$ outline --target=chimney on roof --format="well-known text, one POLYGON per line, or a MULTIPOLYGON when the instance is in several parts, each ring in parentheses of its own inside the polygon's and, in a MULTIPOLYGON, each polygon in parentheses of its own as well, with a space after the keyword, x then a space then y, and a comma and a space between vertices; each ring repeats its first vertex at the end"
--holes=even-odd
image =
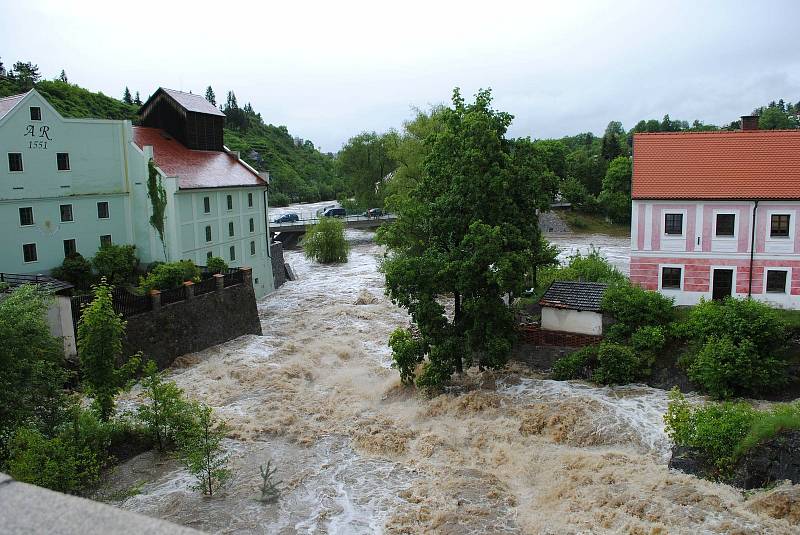
POLYGON ((741 131, 758 130, 759 116, 757 115, 748 115, 744 116, 741 116, 741 131))

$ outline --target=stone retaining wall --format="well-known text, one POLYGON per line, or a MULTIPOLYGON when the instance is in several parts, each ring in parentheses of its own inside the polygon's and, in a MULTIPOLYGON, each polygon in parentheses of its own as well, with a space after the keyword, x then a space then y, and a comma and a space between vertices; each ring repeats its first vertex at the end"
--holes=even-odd
POLYGON ((160 306, 151 311, 127 318, 126 337, 123 346, 123 355, 128 356, 141 351, 146 359, 155 360, 160 369, 166 368, 179 356, 207 348, 247 334, 262 334, 253 286, 251 272, 247 270, 244 277, 244 282, 167 305, 160 306))
POLYGON ((563 346, 577 348, 596 344, 602 342, 603 336, 544 330, 539 325, 531 324, 528 325, 520 325, 517 330, 520 341, 527 344, 537 346, 563 346))

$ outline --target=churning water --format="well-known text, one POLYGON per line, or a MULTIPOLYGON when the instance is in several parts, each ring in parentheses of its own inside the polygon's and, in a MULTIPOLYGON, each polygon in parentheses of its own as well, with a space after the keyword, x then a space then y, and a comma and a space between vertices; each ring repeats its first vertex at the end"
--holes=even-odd
MULTIPOLYGON (((798 532, 775 504, 774 491, 746 499, 735 489, 667 470, 669 444, 661 418, 666 406, 665 392, 646 387, 599 388, 580 383, 549 381, 516 366, 500 373, 469 371, 447 394, 426 401, 400 385, 386 342, 391 331, 408 323, 407 315, 386 299, 378 266, 382 251, 365 231, 347 231, 353 248, 348 264, 326 267, 308 262, 297 251, 285 253, 299 277, 258 303, 264 336, 247 336, 177 360, 169 376, 192 397, 211 404, 232 430, 226 443, 233 475, 227 488, 211 499, 191 490, 192 478, 173 460, 148 453, 121 465, 106 486, 113 491, 139 485, 140 493, 114 503, 122 507, 212 532, 227 533, 785 533, 798 532), (271 458, 285 487, 279 503, 265 506, 256 501, 260 467, 271 458)), ((608 243, 601 251, 624 255, 624 239, 613 250, 608 243)), ((139 394, 135 389, 125 402, 135 405, 139 394)), ((575 238, 574 247, 589 247, 575 238)))

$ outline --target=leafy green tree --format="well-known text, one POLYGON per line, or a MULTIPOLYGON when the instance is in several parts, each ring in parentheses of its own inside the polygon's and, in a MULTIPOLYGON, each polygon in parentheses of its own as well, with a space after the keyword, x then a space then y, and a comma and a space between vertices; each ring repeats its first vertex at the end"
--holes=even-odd
POLYGON ((657 292, 646 290, 638 286, 617 283, 610 286, 605 293, 602 302, 602 309, 614 317, 616 323, 612 325, 607 334, 607 339, 619 342, 627 341, 639 329, 646 326, 666 326, 675 320, 674 301, 657 292))
POLYGON ((102 420, 106 421, 112 416, 114 409, 114 399, 117 394, 127 388, 129 381, 140 366, 140 356, 131 356, 123 366, 117 368, 117 361, 121 359, 125 325, 121 316, 114 311, 112 293, 112 288, 104 280, 94 287, 94 300, 83 310, 78 327, 78 354, 81 366, 82 384, 87 394, 94 398, 94 406, 102 420))
POLYGON ((228 455, 222 450, 221 443, 227 432, 227 427, 224 422, 215 419, 211 408, 205 405, 194 405, 192 424, 181 431, 179 438, 182 461, 191 474, 196 477, 198 482, 195 488, 210 496, 225 484, 230 477, 230 472, 227 468, 228 455))
POLYGON ((324 264, 347 262, 350 247, 345 237, 343 222, 335 218, 321 218, 318 223, 308 228, 302 242, 305 255, 308 258, 324 264))
POLYGON ((379 241, 389 247, 389 253, 382 266, 388 293, 393 302, 408 310, 419 329, 418 343, 408 334, 397 332, 392 336, 395 363, 406 383, 415 380, 419 387, 434 388, 477 358, 481 366, 498 367, 505 363, 514 337, 513 313, 504 301, 504 296, 521 294, 538 257, 537 250, 541 245, 536 213, 538 208, 546 208, 556 185, 555 176, 547 170, 530 140, 510 140, 504 137, 513 116, 491 109, 491 91, 479 91, 473 104, 466 104, 456 88, 453 97, 453 107, 441 109, 440 127, 425 139, 428 155, 419 181, 397 205, 398 222, 378 230, 379 241), (447 315, 443 301, 449 295, 454 300, 454 316, 447 315), (415 371, 417 363, 423 363, 423 371, 417 377, 415 371))
POLYGON ((31 62, 23 62, 19 61, 13 64, 12 73, 13 71, 12 77, 16 79, 23 90, 27 90, 31 88, 40 81, 41 77, 38 65, 34 64, 31 62))
POLYGON ((137 413, 138 419, 145 425, 158 447, 159 451, 165 451, 168 446, 175 444, 178 436, 187 426, 191 425, 191 406, 184 396, 183 391, 173 382, 164 380, 164 375, 158 371, 155 361, 149 360, 145 366, 142 382, 143 390, 146 396, 146 402, 139 406, 137 413))
POLYGON ((128 104, 133 104, 133 102, 131 94, 129 89, 126 85, 123 96, 123 103, 128 104))
POLYGON ((139 263, 136 253, 134 245, 128 245, 106 244, 101 247, 92 259, 92 265, 100 277, 104 277, 111 285, 119 285, 131 282, 134 278, 135 271, 139 263))
POLYGON ((63 367, 63 346, 61 341, 51 335, 46 319, 51 297, 37 286, 23 285, 13 290, 0 299, 0 338, 2 345, 0 352, 0 466, 8 455, 8 443, 17 427, 26 426, 44 431, 52 428, 64 418, 65 397, 63 389, 68 376, 63 367))
POLYGON ((620 156, 628 154, 627 137, 621 123, 617 121, 611 121, 607 126, 601 142, 601 154, 604 159, 609 162, 620 156))
POLYGON ((759 118, 759 128, 764 130, 785 129, 795 129, 800 128, 797 118, 791 116, 781 108, 776 106, 763 109, 759 118))
POLYGON ((374 132, 369 133, 365 132, 354 137, 347 142, 338 155, 337 162, 340 172, 349 182, 359 204, 371 207, 382 206, 382 191, 384 178, 396 169, 397 163, 390 155, 390 147, 395 145, 398 141, 399 135, 393 131, 386 134, 379 135, 374 132))
POLYGON ((602 190, 598 200, 600 207, 614 223, 625 223, 631 220, 631 188, 632 166, 631 158, 624 156, 619 156, 610 162, 602 183, 602 190))
POLYGON ((205 95, 206 100, 212 104, 212 105, 216 105, 216 99, 215 94, 211 86, 208 86, 206 90, 205 95))

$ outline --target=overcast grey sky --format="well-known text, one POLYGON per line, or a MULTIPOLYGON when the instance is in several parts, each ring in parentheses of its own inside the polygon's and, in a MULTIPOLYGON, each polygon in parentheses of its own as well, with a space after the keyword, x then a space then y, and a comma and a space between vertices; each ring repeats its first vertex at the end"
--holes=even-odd
POLYGON ((589 130, 600 134, 610 120, 621 120, 626 130, 643 118, 696 119, 721 125, 772 99, 800 100, 800 1, 643 1, 583 2, 563 0, 544 2, 402 0, 397 2, 313 1, 249 2, 230 0, 223 2, 154 0, 0 0, 0 57, 8 65, 19 59, 37 62, 43 75, 52 79, 64 68, 73 83, 120 98, 126 84, 145 98, 159 86, 201 93, 211 84, 220 100, 233 88, 241 105, 249 101, 267 122, 286 125, 292 134, 311 140, 325 151, 337 151, 349 137, 363 130, 385 131, 411 116, 410 108, 448 101, 454 85, 470 96, 480 87, 493 88, 496 107, 515 115, 512 136, 555 137, 589 130))

